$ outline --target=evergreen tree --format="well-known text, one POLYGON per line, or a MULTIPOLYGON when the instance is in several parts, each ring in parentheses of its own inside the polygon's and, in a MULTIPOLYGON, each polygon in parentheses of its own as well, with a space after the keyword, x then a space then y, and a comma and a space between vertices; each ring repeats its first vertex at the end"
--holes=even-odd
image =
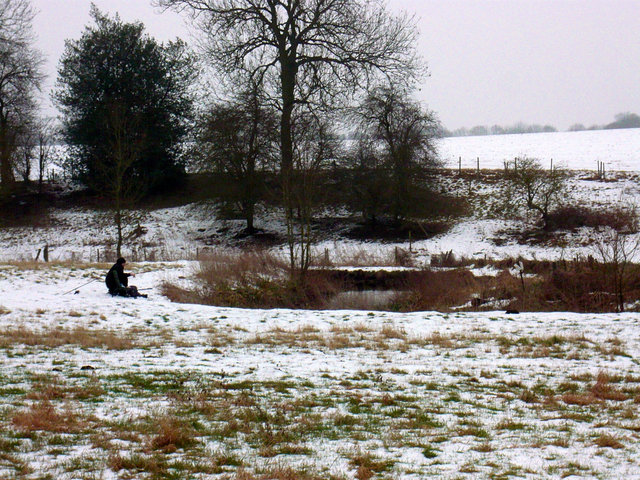
POLYGON ((116 134, 125 137, 121 140, 136 147, 135 159, 122 175, 138 183, 137 192, 161 187, 173 182, 184 173, 180 151, 192 117, 191 87, 196 74, 195 63, 182 40, 161 44, 146 34, 142 23, 125 23, 117 16, 110 18, 93 6, 91 12, 94 24, 87 26, 79 40, 68 40, 60 63, 55 100, 63 115, 63 134, 69 146, 71 158, 68 165, 73 175, 90 187, 102 192, 108 190, 104 174, 106 165, 117 163, 118 153, 113 150, 112 140, 116 134), (125 118, 129 119, 126 131, 110 132, 115 127, 112 121, 114 107, 125 118))

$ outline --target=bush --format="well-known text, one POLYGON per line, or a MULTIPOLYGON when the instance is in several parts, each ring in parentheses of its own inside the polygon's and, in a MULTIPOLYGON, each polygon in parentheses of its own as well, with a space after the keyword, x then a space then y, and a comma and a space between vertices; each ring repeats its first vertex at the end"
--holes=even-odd
POLYGON ((549 215, 554 208, 564 201, 567 191, 567 173, 561 169, 548 170, 543 167, 539 159, 531 158, 525 156, 514 160, 514 168, 507 173, 507 178, 513 189, 513 194, 516 201, 530 210, 535 211, 541 215, 544 230, 549 229, 549 215))
POLYGON ((409 290, 398 299, 396 309, 403 311, 434 310, 448 310, 453 307, 464 305, 480 288, 480 282, 470 271, 463 269, 458 269, 449 271, 435 272, 425 271, 418 282, 413 282, 408 286, 409 290))
POLYGON ((200 263, 200 270, 197 275, 197 287, 189 290, 170 283, 163 284, 163 293, 173 301, 232 307, 253 308, 323 308, 329 300, 338 290, 334 282, 320 271, 309 271, 303 282, 291 280, 287 263, 282 259, 264 250, 222 253, 211 256, 200 263))
POLYGON ((582 206, 578 206, 573 205, 559 208, 553 211, 548 218, 548 230, 574 230, 581 227, 600 228, 609 227, 617 231, 626 232, 633 232, 637 231, 637 214, 634 208, 627 208, 619 206, 606 209, 594 209, 582 206))
MULTIPOLYGON (((497 275, 477 276, 466 267, 468 260, 454 258, 446 253, 435 261, 451 266, 445 271, 420 270, 402 271, 338 270, 326 269, 310 270, 304 281, 292 281, 286 264, 277 257, 262 251, 221 254, 202 262, 194 287, 188 289, 168 283, 164 284, 163 293, 173 301, 245 308, 279 308, 336 309, 355 308, 365 310, 421 311, 482 310, 510 309, 524 311, 610 312, 619 309, 620 294, 611 280, 610 272, 611 264, 599 262, 593 258, 571 261, 520 261, 527 275, 522 278, 510 272, 516 261, 509 258, 498 262, 485 260, 475 265, 492 265, 500 271, 497 275), (363 295, 338 295, 344 292, 359 292, 363 295), (383 295, 376 295, 372 290, 384 291, 383 295)), ((622 289, 625 306, 640 300, 640 265, 629 264, 622 289)))

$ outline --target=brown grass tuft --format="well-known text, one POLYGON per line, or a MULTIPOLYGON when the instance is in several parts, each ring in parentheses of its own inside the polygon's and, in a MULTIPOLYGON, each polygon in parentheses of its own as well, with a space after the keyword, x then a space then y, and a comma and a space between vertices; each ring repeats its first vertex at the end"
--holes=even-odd
POLYGON ((358 480, 369 480, 374 476, 374 472, 369 468, 365 466, 359 466, 357 469, 355 477, 358 480))
POLYGON ((177 418, 173 417, 164 417, 159 420, 158 425, 159 431, 157 435, 152 438, 150 444, 153 449, 160 450, 167 453, 171 453, 175 451, 179 448, 187 448, 195 443, 195 435, 193 429, 185 423, 177 418))
POLYGON ((258 474, 241 469, 229 480, 326 480, 327 476, 314 473, 303 467, 297 470, 288 466, 273 466, 258 474))
POLYGON ((583 406, 596 404, 602 401, 591 394, 577 394, 567 393, 569 394, 564 394, 561 398, 564 403, 571 405, 578 405, 583 406))
POLYGON ((76 432, 81 426, 75 413, 68 408, 63 412, 59 412, 49 400, 42 400, 33 404, 29 408, 16 413, 12 418, 12 424, 20 430, 29 432, 38 431, 46 431, 60 433, 67 433, 76 432))
POLYGON ((610 383, 610 376, 606 372, 602 371, 598 373, 596 384, 592 387, 590 391, 593 396, 601 400, 624 401, 628 399, 628 396, 622 392, 614 388, 610 383))
POLYGON ((33 330, 25 327, 15 328, 0 329, 0 347, 5 348, 17 345, 38 346, 52 348, 68 345, 75 345, 85 348, 104 348, 108 350, 126 350, 137 348, 137 344, 132 339, 130 333, 121 333, 103 329, 89 329, 85 327, 77 327, 72 329, 58 328, 50 328, 40 331, 33 330))
POLYGON ((607 434, 600 434, 596 439, 594 443, 598 446, 602 448, 607 448, 620 449, 624 448, 624 444, 617 438, 611 435, 607 434))
POLYGON ((357 450, 352 453, 349 464, 356 468, 358 472, 362 472, 363 475, 368 475, 370 472, 372 475, 366 478, 370 478, 375 473, 380 473, 390 469, 394 463, 392 460, 381 459, 368 452, 367 453, 357 450))

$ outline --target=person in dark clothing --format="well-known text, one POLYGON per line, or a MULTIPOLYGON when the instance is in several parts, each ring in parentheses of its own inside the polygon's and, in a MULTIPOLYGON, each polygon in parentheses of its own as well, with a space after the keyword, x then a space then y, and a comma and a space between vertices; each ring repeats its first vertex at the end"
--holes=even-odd
POLYGON ((128 278, 136 275, 124 272, 124 266, 126 262, 125 258, 120 257, 106 275, 105 282, 110 294, 114 296, 132 297, 135 298, 141 296, 146 298, 148 296, 140 294, 135 286, 128 286, 128 278))

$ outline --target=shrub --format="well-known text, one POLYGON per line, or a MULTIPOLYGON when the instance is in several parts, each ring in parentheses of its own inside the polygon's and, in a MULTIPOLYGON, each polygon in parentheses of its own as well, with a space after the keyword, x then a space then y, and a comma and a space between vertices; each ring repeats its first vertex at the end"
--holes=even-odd
POLYGON ((566 193, 566 184, 567 176, 565 171, 561 169, 546 170, 539 160, 525 156, 514 161, 514 168, 508 172, 507 177, 513 189, 514 197, 519 203, 529 209, 537 212, 541 215, 544 229, 549 229, 549 213, 564 200, 566 193))
POLYGON ((447 310, 453 307, 465 304, 479 288, 479 282, 469 270, 458 269, 438 272, 425 271, 418 282, 412 282, 407 293, 403 294, 398 300, 397 309, 402 310, 447 310))
POLYGON ((617 231, 626 232, 633 232, 637 231, 637 214, 634 208, 627 208, 619 206, 605 209, 595 209, 583 206, 570 205, 558 208, 549 214, 548 221, 548 230, 573 230, 583 227, 598 228, 609 227, 617 231))
POLYGON ((338 291, 332 280, 320 271, 309 271, 304 280, 295 281, 291 280, 287 264, 279 257, 263 250, 256 251, 220 253, 201 261, 197 278, 198 286, 194 289, 186 289, 167 282, 163 286, 163 293, 173 300, 221 306, 252 308, 323 308, 331 297, 338 291))

